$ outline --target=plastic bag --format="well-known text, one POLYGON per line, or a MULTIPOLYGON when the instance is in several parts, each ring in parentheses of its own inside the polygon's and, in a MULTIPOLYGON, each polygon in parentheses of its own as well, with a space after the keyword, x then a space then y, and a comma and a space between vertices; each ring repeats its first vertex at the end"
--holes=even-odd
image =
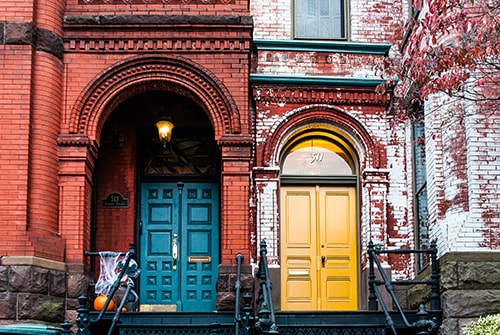
MULTIPOLYGON (((98 295, 102 295, 107 296, 110 292, 116 280, 118 280, 119 275, 125 264, 128 254, 124 255, 119 252, 99 252, 100 260, 100 272, 98 280, 95 286, 95 293, 98 295)), ((121 279, 119 288, 122 289, 128 282, 139 275, 140 270, 139 270, 136 262, 130 258, 129 265, 121 279)))

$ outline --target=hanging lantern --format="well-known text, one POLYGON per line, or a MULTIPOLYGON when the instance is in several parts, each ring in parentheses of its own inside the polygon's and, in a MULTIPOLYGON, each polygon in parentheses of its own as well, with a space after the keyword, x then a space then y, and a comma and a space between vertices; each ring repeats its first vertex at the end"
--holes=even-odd
POLYGON ((157 126, 159 139, 162 143, 164 148, 170 142, 172 134, 172 129, 173 131, 174 126, 172 122, 166 119, 162 119, 156 123, 156 128, 157 126))

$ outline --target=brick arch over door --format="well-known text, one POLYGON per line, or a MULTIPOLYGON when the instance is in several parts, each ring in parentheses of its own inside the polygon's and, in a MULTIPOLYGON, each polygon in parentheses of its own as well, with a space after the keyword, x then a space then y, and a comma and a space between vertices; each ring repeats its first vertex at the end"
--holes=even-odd
POLYGON ((77 101, 71 113, 69 134, 87 136, 90 141, 98 141, 100 133, 105 121, 109 115, 121 102, 138 93, 150 90, 167 90, 182 94, 199 104, 206 112, 213 125, 216 141, 226 134, 239 134, 241 130, 241 124, 239 112, 236 104, 225 85, 209 70, 186 58, 178 56, 140 56, 125 60, 113 66, 102 73, 89 83, 77 101))
POLYGON ((374 137, 359 121, 347 114, 341 109, 328 105, 311 105, 295 109, 290 111, 274 124, 269 133, 263 152, 262 161, 264 166, 274 166, 278 165, 278 153, 288 134, 292 131, 306 125, 316 123, 328 123, 349 135, 356 141, 352 144, 358 150, 358 154, 365 157, 360 157, 360 162, 364 167, 377 168, 385 168, 382 165, 385 160, 385 150, 375 143, 374 137))

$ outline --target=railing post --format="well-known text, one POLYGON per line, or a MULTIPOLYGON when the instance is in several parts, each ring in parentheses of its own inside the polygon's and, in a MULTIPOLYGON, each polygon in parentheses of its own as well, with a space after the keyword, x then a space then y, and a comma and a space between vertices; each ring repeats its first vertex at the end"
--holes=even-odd
POLYGON ((241 280, 240 281, 241 274, 241 264, 244 258, 244 256, 240 253, 238 253, 235 257, 235 258, 237 262, 237 275, 235 285, 235 335, 239 335, 239 326, 241 321, 240 310, 240 302, 241 280))
POLYGON ((268 334, 279 334, 276 324, 272 296, 272 285, 269 276, 267 261, 267 246, 265 240, 262 240, 260 246, 261 247, 260 252, 259 271, 258 272, 260 280, 259 305, 259 309, 257 313, 257 317, 258 319, 256 327, 263 333, 268 334))
POLYGON ((253 314, 254 313, 252 305, 252 301, 253 297, 250 293, 246 293, 243 295, 244 305, 242 309, 242 314, 240 318, 242 326, 245 328, 247 334, 249 333, 249 329, 253 327, 255 322, 255 318, 253 314))
POLYGON ((78 299, 80 305, 77 311, 78 315, 76 319, 77 329, 77 335, 90 335, 90 328, 89 330, 90 324, 89 309, 86 307, 88 299, 86 296, 82 295, 78 299))
POLYGON ((374 246, 373 241, 370 240, 368 244, 369 269, 368 282, 369 287, 368 308, 370 311, 374 311, 378 310, 378 305, 376 296, 375 291, 373 285, 376 285, 375 282, 376 279, 374 265, 374 246))
POLYGON ((438 328, 435 322, 431 319, 429 319, 429 314, 425 309, 424 305, 422 303, 419 307, 417 314, 418 320, 412 324, 412 328, 413 328, 417 335, 427 335, 434 334, 438 328))
POLYGON ((431 291, 430 304, 431 310, 441 310, 440 303, 440 285, 439 280, 440 282, 439 270, 437 260, 437 244, 435 240, 432 240, 430 246, 431 270, 431 291))
POLYGON ((61 324, 61 328, 64 329, 61 331, 61 335, 68 335, 72 334, 71 329, 71 328, 73 325, 67 320, 65 320, 64 323, 61 324))

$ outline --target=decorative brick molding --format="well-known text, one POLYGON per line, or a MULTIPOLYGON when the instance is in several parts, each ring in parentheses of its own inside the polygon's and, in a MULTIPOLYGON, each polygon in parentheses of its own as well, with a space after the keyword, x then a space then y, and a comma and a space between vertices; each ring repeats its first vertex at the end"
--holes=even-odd
POLYGON ((184 57, 150 56, 143 56, 128 59, 115 65, 99 76, 86 87, 72 110, 70 128, 70 133, 88 136, 92 140, 99 138, 100 131, 108 115, 121 103, 133 95, 153 89, 172 91, 184 95, 200 104, 210 116, 214 124, 216 138, 220 138, 224 134, 237 134, 241 132, 240 112, 227 87, 212 73, 207 69, 184 57), (122 94, 116 93, 120 90, 122 94))
POLYGON ((379 94, 372 90, 351 89, 315 87, 283 86, 267 87, 262 85, 257 85, 253 87, 255 100, 261 102, 283 102, 305 104, 313 104, 317 103, 326 104, 371 105, 382 106, 386 106, 390 103, 390 98, 389 94, 379 94))
POLYGON ((166 5, 175 4, 198 5, 221 5, 234 4, 236 0, 79 0, 78 3, 85 5, 138 5, 142 4, 147 5, 162 4, 166 5))
POLYGON ((236 52, 249 53, 251 44, 251 30, 253 26, 253 20, 250 16, 222 15, 218 16, 212 15, 98 15, 94 16, 68 16, 64 17, 65 43, 65 51, 70 52, 108 52, 119 53, 142 52, 219 52, 236 52), (207 31, 211 33, 207 37, 207 31))
MULTIPOLYGON (((385 156, 380 147, 374 142, 374 138, 360 122, 338 107, 325 104, 315 104, 293 109, 282 118, 282 122, 278 122, 270 130, 270 134, 264 145, 262 156, 264 166, 274 166, 274 159, 277 149, 283 141, 288 129, 292 128, 296 128, 302 125, 317 123, 325 124, 330 122, 331 126, 340 125, 350 133, 350 136, 355 136, 364 148, 360 148, 367 156, 365 161, 370 162, 370 166, 377 168, 383 164, 382 156, 385 156)), ((259 101, 258 95, 254 92, 254 97, 259 101)))
POLYGON ((212 15, 99 15, 97 16, 68 16, 64 17, 65 39, 65 50, 72 52, 132 52, 149 52, 153 51, 168 52, 249 52, 250 48, 251 30, 253 23, 252 18, 247 16, 225 15, 218 16, 212 15), (205 33, 210 30, 210 37, 205 33))
POLYGON ((112 39, 100 38, 96 39, 88 38, 83 39, 71 39, 66 44, 66 50, 73 52, 92 52, 92 51, 121 53, 140 52, 177 52, 181 51, 198 52, 236 52, 248 50, 251 42, 245 40, 214 39, 200 38, 178 38, 174 39, 160 38, 156 39, 148 38, 139 39, 133 38, 118 38, 112 39))

